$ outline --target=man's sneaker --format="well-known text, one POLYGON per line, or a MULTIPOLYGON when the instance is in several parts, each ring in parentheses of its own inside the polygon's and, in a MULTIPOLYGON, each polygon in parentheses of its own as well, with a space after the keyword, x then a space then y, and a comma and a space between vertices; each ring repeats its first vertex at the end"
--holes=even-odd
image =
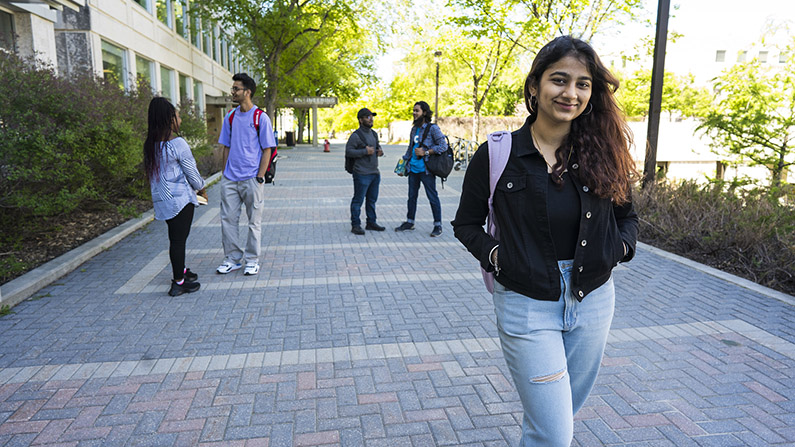
POLYGON ((226 274, 233 271, 240 269, 243 265, 240 263, 234 263, 226 260, 217 268, 216 272, 219 274, 226 274))
POLYGON ((198 275, 190 270, 191 269, 186 269, 183 276, 184 280, 190 282, 196 282, 198 279, 198 275))
POLYGON ((384 231, 386 227, 376 224, 378 223, 367 223, 365 227, 366 230, 379 231, 384 231))
POLYGON ((247 263, 245 267, 244 274, 245 275, 254 275, 258 274, 260 268, 258 263, 247 263))
POLYGON ((365 233, 364 229, 359 225, 354 225, 356 226, 352 226, 351 232, 354 234, 359 235, 364 235, 365 233))
POLYGON ((430 234, 431 237, 437 237, 441 235, 442 233, 442 227, 440 226, 434 226, 434 227, 431 233, 430 234))
POLYGON ((172 280, 171 287, 168 293, 171 296, 178 296, 184 293, 191 293, 199 290, 200 286, 199 282, 192 282, 185 279, 181 285, 172 280))
POLYGON ((405 222, 400 225, 400 226, 395 228, 395 231, 398 232, 413 230, 414 230, 414 224, 409 222, 405 222))

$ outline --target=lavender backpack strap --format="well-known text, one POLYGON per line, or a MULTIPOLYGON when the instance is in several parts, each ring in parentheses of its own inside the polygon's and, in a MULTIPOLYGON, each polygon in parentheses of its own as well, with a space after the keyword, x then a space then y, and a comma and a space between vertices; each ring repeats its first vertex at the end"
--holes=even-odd
MULTIPOLYGON (((510 132, 506 131, 499 131, 488 135, 489 171, 489 177, 490 195, 488 201, 489 210, 487 220, 487 233, 499 241, 499 231, 494 214, 493 205, 493 198, 496 186, 507 164, 511 151, 512 136, 510 132)), ((494 290, 494 273, 481 268, 483 277, 487 290, 492 294, 494 290)))

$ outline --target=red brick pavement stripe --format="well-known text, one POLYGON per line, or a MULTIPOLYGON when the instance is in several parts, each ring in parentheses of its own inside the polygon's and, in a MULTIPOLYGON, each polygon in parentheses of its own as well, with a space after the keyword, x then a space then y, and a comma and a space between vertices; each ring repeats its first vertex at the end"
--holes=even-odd
POLYGON ((158 433, 172 433, 190 431, 201 431, 204 426, 205 420, 203 417, 198 419, 194 419, 182 421, 164 421, 158 429, 158 433))
POLYGON ((396 393, 392 392, 385 392, 387 393, 365 394, 360 394, 358 397, 359 404, 381 403, 386 402, 398 402, 398 398, 396 393))
POLYGON ((45 444, 50 444, 56 442, 59 438, 71 424, 74 419, 62 419, 60 420, 51 420, 47 425, 32 442, 32 445, 45 444))
POLYGON ((67 402, 77 393, 78 389, 76 388, 67 388, 58 390, 47 402, 42 408, 45 409, 55 409, 64 408, 67 402))
POLYGON ((768 400, 772 402, 778 402, 787 401, 787 398, 779 394, 758 382, 745 382, 744 385, 750 389, 763 397, 768 400))
POLYGON ((38 412, 44 405, 48 400, 31 400, 27 401, 8 418, 8 421, 24 421, 28 420, 38 412))
POLYGON ((316 446, 335 443, 339 443, 340 439, 339 432, 335 430, 333 431, 329 431, 303 434, 299 434, 294 437, 294 447, 316 446))
POLYGON ((26 433, 39 433, 45 428, 49 421, 29 421, 15 422, 7 421, 0 426, 0 435, 4 435, 26 433))

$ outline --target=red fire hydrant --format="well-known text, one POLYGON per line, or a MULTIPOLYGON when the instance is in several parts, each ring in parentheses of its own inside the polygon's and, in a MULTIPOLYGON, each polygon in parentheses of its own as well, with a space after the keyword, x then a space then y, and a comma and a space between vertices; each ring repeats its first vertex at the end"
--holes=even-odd
POLYGON ((328 139, 325 139, 324 142, 324 148, 323 152, 330 152, 330 143, 328 139))

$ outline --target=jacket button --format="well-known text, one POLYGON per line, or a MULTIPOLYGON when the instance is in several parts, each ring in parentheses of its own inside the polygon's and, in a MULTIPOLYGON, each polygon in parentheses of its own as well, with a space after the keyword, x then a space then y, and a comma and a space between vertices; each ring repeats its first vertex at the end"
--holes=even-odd
POLYGON ((587 211, 585 217, 588 219, 590 219, 592 215, 590 211, 587 211))
POLYGON ((582 240, 581 242, 581 246, 583 246, 583 247, 587 245, 587 241, 586 240, 582 240))
POLYGON ((578 296, 582 298, 583 296, 584 298, 584 294, 581 290, 579 291, 578 292, 578 296))
POLYGON ((578 269, 579 272, 582 272, 583 270, 583 266, 579 266, 578 269))
POLYGON ((572 169, 578 169, 579 167, 580 166, 576 163, 575 162, 572 166, 572 169))
POLYGON ((589 193, 589 188, 588 186, 584 186, 583 185, 582 190, 587 193, 588 191, 589 193))
POLYGON ((510 189, 513 187, 513 183, 512 182, 508 182, 506 185, 507 188, 510 189))

